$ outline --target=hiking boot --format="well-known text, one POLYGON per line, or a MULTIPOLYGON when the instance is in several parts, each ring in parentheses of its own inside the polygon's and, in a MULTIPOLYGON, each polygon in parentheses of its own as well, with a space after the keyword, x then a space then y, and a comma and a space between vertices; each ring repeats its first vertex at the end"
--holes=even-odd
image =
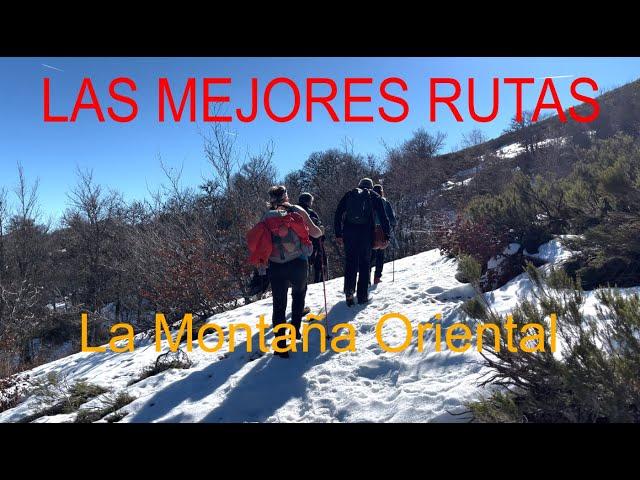
POLYGON ((304 317, 305 316, 308 315, 308 314, 312 312, 311 311, 310 307, 306 306, 305 306, 302 313, 304 317))
POLYGON ((380 283, 381 281, 381 277, 375 277, 374 280, 374 285, 376 285, 380 283))
POLYGON ((354 305, 354 298, 352 294, 350 295, 346 295, 346 302, 349 307, 354 305))
POLYGON ((363 297, 365 298, 358 298, 358 304, 360 304, 360 305, 368 303, 371 300, 367 297, 363 297))

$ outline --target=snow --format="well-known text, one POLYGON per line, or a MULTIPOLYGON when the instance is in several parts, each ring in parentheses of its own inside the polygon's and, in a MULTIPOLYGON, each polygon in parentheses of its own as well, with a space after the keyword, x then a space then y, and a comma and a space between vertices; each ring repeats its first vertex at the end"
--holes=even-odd
POLYGON ((565 261, 572 257, 574 253, 566 248, 561 242, 562 237, 559 237, 548 242, 540 246, 537 253, 529 253, 525 248, 524 255, 548 263, 560 263, 565 261))
POLYGON ((503 255, 510 256, 515 255, 513 254, 517 253, 521 246, 519 243, 511 243, 503 250, 503 255))
MULTIPOLYGON (((441 185, 442 190, 451 190, 457 187, 461 187, 468 186, 478 172, 484 169, 484 155, 477 157, 478 163, 476 166, 454 173, 451 178, 441 185)), ((513 143, 499 148, 495 153, 499 158, 506 159, 511 159, 525 152, 525 147, 520 143, 513 143)), ((565 137, 557 137, 543 140, 534 144, 538 148, 546 147, 554 144, 559 145, 564 145, 567 140, 565 137)))
MULTIPOLYGON (((437 249, 395 261, 395 279, 392 283, 392 263, 386 263, 382 283, 371 288, 369 304, 347 308, 342 293, 342 277, 326 282, 329 325, 347 322, 356 329, 356 348, 354 352, 335 353, 330 347, 321 353, 317 334, 311 335, 309 352, 295 352, 287 359, 275 358, 271 353, 259 354, 257 329, 253 338, 254 352, 246 353, 243 330, 238 330, 236 351, 229 353, 227 341, 219 352, 206 353, 194 342, 194 350, 188 354, 193 363, 190 369, 172 369, 131 384, 145 367, 153 364, 158 354, 152 341, 141 334, 136 337, 135 352, 78 353, 25 372, 33 379, 51 372, 64 372, 69 383, 81 378, 109 389, 111 396, 124 391, 136 399, 121 410, 127 414, 120 422, 464 422, 469 418, 451 414, 463 411, 465 403, 483 394, 478 385, 479 377, 486 371, 474 347, 459 354, 446 349, 436 353, 434 331, 424 334, 424 351, 418 352, 416 334, 418 323, 432 321, 437 313, 441 313, 443 327, 461 320, 461 304, 475 294, 471 286, 455 280, 457 261, 443 257, 437 249), (381 315, 397 311, 410 320, 415 335, 408 349, 398 353, 384 352, 376 338, 376 325, 381 315)), ((519 299, 529 294, 534 286, 523 273, 499 289, 485 295, 494 310, 502 314, 510 313, 519 299)), ((243 322, 254 326, 262 313, 269 324, 272 301, 268 298, 214 316, 209 320, 223 327, 226 336, 230 323, 243 322)), ((0 422, 16 421, 43 408, 34 397, 29 397, 21 404, 0 414, 0 422)), ((395 318, 386 323, 383 332, 384 341, 395 346, 404 340, 406 326, 395 318)), ((568 253, 559 242, 553 241, 542 246, 536 256, 556 262, 568 253)), ((322 284, 315 284, 308 287, 307 302, 313 313, 320 313, 324 302, 322 284)), ((37 422, 72 422, 75 418, 74 413, 38 418, 37 422)), ((215 333, 204 337, 207 344, 216 344, 215 333)), ((102 404, 101 397, 89 401, 86 406, 102 404)), ((505 254, 517 248, 515 244, 508 247, 505 254)), ((270 345, 270 331, 265 342, 270 345)))
POLYGON ((442 190, 450 190, 458 186, 468 186, 473 179, 473 177, 472 177, 459 181, 453 181, 449 180, 442 184, 442 190))
MULTIPOLYGON (((382 283, 371 291, 371 302, 365 306, 347 307, 343 299, 341 278, 327 282, 327 301, 329 306, 329 323, 350 322, 356 328, 356 352, 334 353, 330 347, 322 354, 319 350, 317 336, 311 335, 310 352, 294 352, 287 360, 268 355, 248 354, 241 346, 232 353, 227 352, 228 344, 216 353, 203 353, 194 342, 194 351, 188 354, 195 364, 188 370, 169 370, 128 386, 141 370, 154 362, 158 354, 153 343, 137 335, 135 352, 79 353, 39 367, 27 373, 33 378, 52 371, 65 373, 69 382, 81 378, 108 388, 113 392, 124 390, 137 399, 123 409, 130 412, 121 422, 232 422, 281 421, 314 422, 338 421, 349 422, 462 421, 446 412, 462 410, 463 402, 472 397, 476 389, 475 380, 482 367, 469 361, 476 359, 473 354, 433 351, 431 333, 425 334, 425 350, 418 353, 416 340, 402 353, 384 352, 375 337, 375 325, 382 315, 396 311, 408 317, 414 325, 431 320, 436 313, 442 313, 444 325, 457 320, 461 303, 474 294, 472 288, 455 280, 456 262, 440 255, 437 249, 395 261, 395 281, 391 282, 392 264, 386 265, 382 283)), ((226 329, 232 321, 254 324, 263 313, 269 321, 272 302, 269 298, 214 316, 211 320, 226 329)), ((0 413, 0 421, 14 421, 38 409, 37 401, 31 398, 16 408, 0 413)), ((393 320, 384 326, 384 339, 391 344, 403 338, 405 329, 401 321, 393 320)), ((323 304, 322 284, 309 285, 307 303, 314 313, 320 311, 323 304)), ((71 416, 59 416, 48 421, 73 421, 71 416)), ((215 336, 204 337, 208 344, 215 343, 215 336)), ((244 338, 239 329, 239 346, 244 338)))
POLYGON ((506 246, 502 253, 489 259, 487 263, 487 270, 494 270, 502 264, 506 257, 511 256, 517 253, 521 246, 519 243, 511 243, 506 246))
POLYGON ((523 146, 519 143, 513 143, 515 144, 510 144, 501 148, 496 151, 496 155, 502 158, 514 158, 525 150, 523 146))
MULTIPOLYGON (((525 149, 523 145, 519 143, 513 143, 500 148, 496 151, 496 155, 501 158, 508 159, 513 158, 519 155, 525 151, 525 149)), ((538 148, 549 146, 555 144, 560 145, 564 145, 567 140, 565 137, 559 137, 557 138, 549 138, 535 143, 534 146, 538 148)))
POLYGON ((67 305, 67 303, 65 302, 56 302, 55 305, 49 304, 48 303, 47 308, 51 310, 55 310, 66 309, 67 305))

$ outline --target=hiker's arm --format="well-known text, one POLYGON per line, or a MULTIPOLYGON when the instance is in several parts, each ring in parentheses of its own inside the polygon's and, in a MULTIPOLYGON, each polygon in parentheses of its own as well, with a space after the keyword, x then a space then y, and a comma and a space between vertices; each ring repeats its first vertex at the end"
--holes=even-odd
POLYGON ((387 238, 390 238, 390 229, 389 220, 387 216, 386 211, 382 200, 379 196, 374 198, 374 204, 380 220, 382 228, 387 238))
POLYGON ((324 241, 326 232, 326 228, 323 224, 320 218, 316 213, 312 218, 312 219, 317 226, 323 229, 323 234, 320 238, 321 241, 324 241))
POLYGON ((314 238, 318 238, 322 236, 324 232, 323 229, 317 226, 310 217, 308 213, 302 208, 298 207, 298 211, 302 216, 309 230, 309 235, 314 238))
POLYGON ((387 210, 388 218, 390 223, 391 229, 395 229, 396 225, 397 225, 397 221, 395 217, 395 213, 393 209, 391 204, 387 201, 386 206, 388 206, 388 212, 387 210))
POLYGON ((334 230, 336 238, 342 238, 343 222, 343 216, 345 212, 346 195, 344 195, 340 201, 337 207, 334 218, 334 230))

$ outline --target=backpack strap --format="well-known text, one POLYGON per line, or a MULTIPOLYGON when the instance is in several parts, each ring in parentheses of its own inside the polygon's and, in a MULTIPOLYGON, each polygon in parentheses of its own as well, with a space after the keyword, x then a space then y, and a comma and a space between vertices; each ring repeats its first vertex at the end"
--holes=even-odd
MULTIPOLYGON (((281 260, 284 261, 286 257, 285 258, 285 253, 283 244, 282 239, 279 235, 273 235, 273 240, 279 251, 281 260)), ((289 206, 288 207, 284 207, 284 210, 288 213, 292 213, 292 208, 293 207, 289 206)))
POLYGON ((285 254, 283 245, 282 240, 278 235, 273 235, 273 240, 277 247, 280 253, 280 258, 283 262, 285 259, 285 254))
POLYGON ((367 193, 368 201, 370 212, 372 225, 374 229, 376 224, 375 221, 375 216, 376 212, 374 210, 372 201, 371 196, 371 191, 367 189, 365 189, 367 193))

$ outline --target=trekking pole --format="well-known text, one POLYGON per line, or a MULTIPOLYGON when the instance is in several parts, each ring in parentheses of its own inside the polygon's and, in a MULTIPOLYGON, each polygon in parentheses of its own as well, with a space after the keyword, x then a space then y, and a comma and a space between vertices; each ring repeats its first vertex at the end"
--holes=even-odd
POLYGON ((321 268, 323 288, 324 301, 325 317, 325 322, 327 326, 327 338, 330 338, 330 335, 328 331, 328 312, 327 305, 326 288, 325 279, 326 275, 324 258, 326 258, 326 253, 324 249, 324 245, 323 242, 320 242, 320 246, 321 248, 320 252, 322 256, 321 260, 321 264, 322 268, 321 268))
MULTIPOLYGON (((326 263, 327 278, 327 280, 330 275, 330 270, 329 265, 328 258, 325 257, 326 263)), ((324 269, 324 266, 323 267, 324 269)))
POLYGON ((395 250, 394 253, 394 258, 392 260, 392 283, 394 283, 395 279, 395 250))
POLYGON ((392 248, 392 284, 395 280, 395 248, 392 248))
MULTIPOLYGON (((395 277, 395 253, 396 251, 394 242, 391 243, 392 247, 392 283, 394 283, 395 277)), ((395 240, 395 236, 394 235, 393 240, 395 240)))

